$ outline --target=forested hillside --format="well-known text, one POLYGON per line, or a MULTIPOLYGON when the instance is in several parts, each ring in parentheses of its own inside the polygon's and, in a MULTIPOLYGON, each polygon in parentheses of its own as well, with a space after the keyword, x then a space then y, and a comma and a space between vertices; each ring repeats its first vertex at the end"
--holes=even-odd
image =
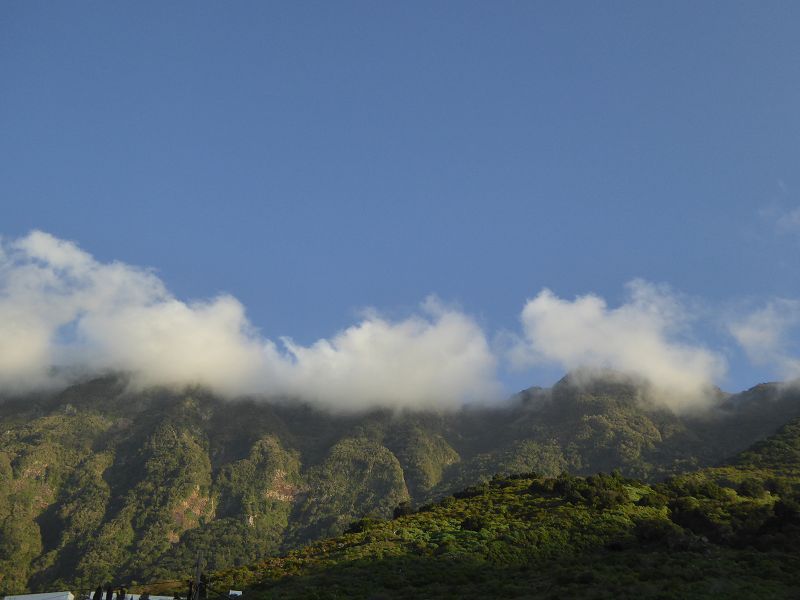
MULTIPOLYGON (((467 408, 451 413, 375 411, 355 414, 336 414, 294 401, 222 400, 202 389, 127 391, 124 377, 110 377, 76 385, 57 394, 4 398, 0 406, 0 594, 71 586, 93 588, 101 582, 146 582, 181 577, 190 571, 198 552, 203 551, 210 570, 250 564, 320 538, 340 534, 361 517, 388 518, 399 505, 419 507, 499 474, 536 472, 545 477, 619 471, 622 475, 655 482, 667 476, 719 464, 800 414, 797 392, 779 385, 764 385, 734 397, 719 393, 716 409, 682 417, 650 403, 636 383, 619 377, 607 377, 580 384, 568 376, 550 390, 530 389, 500 406, 467 408)), ((736 470, 775 468, 742 454, 736 470)))
POLYGON ((363 519, 353 524, 347 533, 250 567, 213 574, 216 586, 248 584, 247 598, 515 598, 797 598, 797 577, 800 567, 800 422, 794 422, 724 467, 703 470, 651 485, 616 474, 580 478, 564 474, 554 479, 532 474, 493 478, 489 483, 473 486, 410 514, 398 509, 393 520, 363 519))

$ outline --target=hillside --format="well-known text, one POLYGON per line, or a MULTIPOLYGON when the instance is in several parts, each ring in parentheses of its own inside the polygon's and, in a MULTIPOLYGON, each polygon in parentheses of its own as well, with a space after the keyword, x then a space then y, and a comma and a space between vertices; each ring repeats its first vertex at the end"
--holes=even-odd
POLYGON ((129 392, 122 376, 81 383, 56 394, 4 399, 0 406, 0 594, 69 586, 93 588, 102 581, 152 581, 169 579, 189 573, 198 551, 204 551, 210 569, 218 570, 252 563, 327 536, 336 536, 362 516, 389 518, 399 504, 424 505, 460 489, 489 480, 495 473, 586 474, 619 469, 623 475, 655 482, 665 476, 716 464, 770 434, 800 412, 797 392, 777 385, 763 385, 736 396, 719 395, 720 409, 707 413, 680 417, 648 403, 636 383, 615 376, 579 384, 568 376, 550 390, 531 389, 500 406, 467 408, 453 413, 375 411, 358 414, 334 414, 295 401, 224 401, 203 390, 129 392))
POLYGON ((577 478, 566 475, 548 479, 532 474, 496 478, 487 484, 472 487, 409 515, 400 510, 392 521, 364 519, 353 524, 348 533, 250 567, 214 574, 212 581, 218 587, 247 584, 246 598, 512 598, 516 597, 569 598, 797 598, 800 531, 800 422, 795 422, 734 460, 731 466, 700 471, 652 485, 615 474, 577 478))

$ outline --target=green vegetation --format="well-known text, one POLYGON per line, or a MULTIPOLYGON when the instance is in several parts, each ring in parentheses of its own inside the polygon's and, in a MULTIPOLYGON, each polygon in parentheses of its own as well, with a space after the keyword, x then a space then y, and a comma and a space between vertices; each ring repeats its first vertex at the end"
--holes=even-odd
MULTIPOLYGON (((687 540, 708 539, 724 564, 739 552, 754 552, 756 564, 767 548, 780 549, 793 539, 782 531, 794 521, 798 454, 796 425, 740 454, 733 463, 715 467, 800 414, 797 391, 765 385, 735 397, 720 396, 721 407, 712 413, 678 416, 653 406, 635 383, 618 379, 579 384, 566 377, 551 390, 530 390, 502 407, 474 407, 451 413, 374 411, 361 414, 335 414, 295 402, 225 402, 202 390, 128 392, 122 378, 111 377, 74 386, 57 394, 0 401, 0 594, 68 587, 90 589, 103 582, 129 583, 184 579, 201 550, 211 570, 243 568, 329 535, 361 540, 346 554, 306 560, 323 568, 372 569, 376 555, 391 569, 420 569, 435 577, 442 567, 427 566, 429 557, 479 573, 507 569, 508 586, 517 580, 512 571, 537 561, 552 560, 545 573, 557 573, 598 540, 622 539, 637 539, 637 530, 654 539, 687 540), (399 541, 385 532, 408 519, 430 534, 404 528, 399 541), (561 474, 587 475, 618 469, 621 475, 582 480, 561 474), (492 477, 532 472, 541 476, 524 480, 492 477), (552 527, 535 531, 523 523, 552 523, 552 527)), ((634 553, 614 550, 612 563, 634 553)), ((670 563, 671 558, 653 562, 654 570, 670 563)))
POLYGON ((421 508, 413 515, 401 510, 394 520, 363 519, 352 524, 347 533, 251 566, 213 574, 218 586, 247 583, 246 598, 457 598, 570 597, 603 598, 797 598, 796 574, 800 571, 800 480, 796 476, 800 461, 800 421, 741 456, 735 467, 705 470, 652 485, 616 474, 580 478, 564 474, 552 479, 533 474, 499 477, 421 508))

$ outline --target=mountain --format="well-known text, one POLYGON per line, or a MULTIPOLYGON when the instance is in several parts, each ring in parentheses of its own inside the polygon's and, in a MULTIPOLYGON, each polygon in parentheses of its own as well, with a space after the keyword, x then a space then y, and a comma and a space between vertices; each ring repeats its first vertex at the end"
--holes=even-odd
POLYGON ((364 519, 353 524, 345 535, 322 541, 253 566, 212 574, 212 586, 245 585, 247 599, 285 598, 557 598, 797 598, 796 576, 800 567, 800 419, 721 467, 700 470, 653 485, 616 474, 580 478, 564 474, 554 479, 531 474, 493 478, 489 483, 473 486, 411 514, 399 511, 393 520, 364 519))
POLYGON ((338 414, 296 401, 243 399, 228 402, 203 389, 130 391, 122 375, 80 383, 57 393, 4 398, 0 405, 0 594, 67 586, 93 588, 101 582, 147 582, 174 579, 190 572, 200 550, 211 569, 218 570, 252 563, 327 536, 339 535, 361 517, 386 518, 399 506, 422 506, 460 489, 490 480, 495 473, 587 474, 618 469, 623 475, 650 481, 720 463, 800 415, 800 393, 780 384, 765 384, 738 395, 717 394, 716 409, 679 416, 650 401, 640 381, 609 374, 591 378, 567 376, 551 389, 529 389, 499 406, 469 407, 453 412, 370 411, 357 414, 338 414))

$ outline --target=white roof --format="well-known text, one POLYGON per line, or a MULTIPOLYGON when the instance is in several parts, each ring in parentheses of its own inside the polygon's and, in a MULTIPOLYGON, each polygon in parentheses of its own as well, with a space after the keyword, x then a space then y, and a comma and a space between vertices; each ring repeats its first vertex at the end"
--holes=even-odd
POLYGON ((5 600, 74 600, 74 595, 69 591, 58 591, 56 592, 52 592, 32 594, 13 595, 5 596, 5 600))
MULTIPOLYGON (((62 591, 60 592, 52 592, 33 594, 11 595, 3 597, 3 600, 75 600, 73 593, 68 591, 62 591)), ((150 600, 173 600, 173 596, 150 595, 150 600)), ((141 594, 126 594, 126 600, 140 600, 141 594)), ((118 599, 116 591, 113 596, 114 600, 118 599)), ((105 600, 105 590, 102 597, 105 600)), ((88 595, 91 599, 92 592, 88 595)))

